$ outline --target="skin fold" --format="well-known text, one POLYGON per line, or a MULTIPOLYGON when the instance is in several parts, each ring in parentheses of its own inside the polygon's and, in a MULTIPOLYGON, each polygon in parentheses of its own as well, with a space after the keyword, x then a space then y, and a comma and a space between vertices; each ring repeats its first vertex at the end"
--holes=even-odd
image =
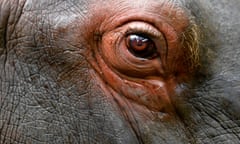
POLYGON ((240 2, 236 0, 187 0, 139 0, 135 1, 121 0, 91 0, 87 1, 77 0, 0 0, 0 144, 19 143, 35 144, 56 143, 110 143, 153 144, 164 143, 168 144, 177 143, 181 144, 224 143, 231 143, 236 144, 240 142, 240 56, 239 40, 240 36, 239 23, 240 2), (147 41, 148 46, 154 46, 154 52, 147 48, 151 56, 145 57, 138 54, 140 47, 134 51, 128 38, 133 35, 140 36, 147 41))

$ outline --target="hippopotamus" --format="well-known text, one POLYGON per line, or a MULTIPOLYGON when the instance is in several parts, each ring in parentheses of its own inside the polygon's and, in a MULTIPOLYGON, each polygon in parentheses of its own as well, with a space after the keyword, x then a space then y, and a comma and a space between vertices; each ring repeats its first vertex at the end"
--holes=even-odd
POLYGON ((133 1, 125 0, 0 0, 0 144, 43 144, 47 143, 54 144, 76 143, 85 144, 99 143, 106 144, 185 144, 228 143, 234 144, 240 143, 240 62, 240 0, 140 0, 133 1))

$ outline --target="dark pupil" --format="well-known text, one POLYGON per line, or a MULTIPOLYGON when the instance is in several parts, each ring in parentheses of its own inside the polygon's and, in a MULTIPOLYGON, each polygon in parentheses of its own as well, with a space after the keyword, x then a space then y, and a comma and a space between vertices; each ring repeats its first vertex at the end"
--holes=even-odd
POLYGON ((147 37, 140 35, 134 34, 130 34, 132 35, 128 35, 126 39, 126 42, 128 49, 134 56, 143 58, 147 58, 149 59, 155 57, 157 53, 156 54, 156 50, 155 45, 153 41, 147 37))

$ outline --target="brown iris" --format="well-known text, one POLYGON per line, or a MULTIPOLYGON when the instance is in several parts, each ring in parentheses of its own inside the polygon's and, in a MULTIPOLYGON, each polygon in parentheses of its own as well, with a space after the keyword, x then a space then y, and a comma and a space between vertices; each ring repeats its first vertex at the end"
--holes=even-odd
POLYGON ((126 44, 128 49, 134 56, 142 58, 149 59, 153 58, 157 55, 156 50, 156 48, 154 42, 149 38, 148 37, 141 34, 131 34, 127 36, 125 40, 126 40, 126 44))

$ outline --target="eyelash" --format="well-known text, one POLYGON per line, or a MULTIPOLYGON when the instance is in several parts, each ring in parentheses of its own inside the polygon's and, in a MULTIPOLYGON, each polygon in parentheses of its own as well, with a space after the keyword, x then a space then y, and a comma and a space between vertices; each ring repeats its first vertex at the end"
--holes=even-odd
POLYGON ((134 29, 130 29, 126 31, 125 36, 126 37, 133 34, 139 35, 147 37, 151 39, 152 39, 156 36, 154 36, 150 33, 143 31, 134 29))

